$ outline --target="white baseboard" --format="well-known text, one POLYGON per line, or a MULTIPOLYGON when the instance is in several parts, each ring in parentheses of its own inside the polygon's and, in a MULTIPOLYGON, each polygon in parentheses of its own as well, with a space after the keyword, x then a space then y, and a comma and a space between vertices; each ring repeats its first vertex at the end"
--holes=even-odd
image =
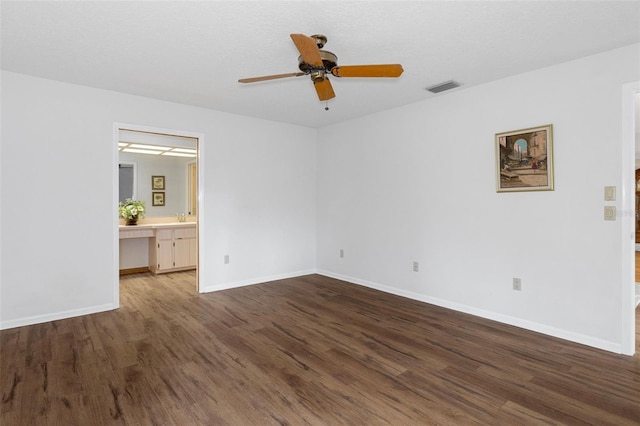
MULTIPOLYGON (((302 276, 313 274, 317 274, 359 285, 400 296, 492 320, 555 337, 616 353, 621 353, 621 345, 588 336, 501 314, 476 308, 442 299, 430 297, 422 294, 407 291, 373 282, 339 274, 324 270, 305 270, 289 273, 260 277, 208 286, 201 288, 201 293, 206 293, 302 276)), ((97 306, 0 322, 0 330, 26 326, 112 310, 118 308, 111 303, 97 306)), ((640 284, 636 282, 636 307, 640 302, 640 284)))
POLYGON ((299 271, 275 275, 269 276, 259 277, 214 285, 203 287, 201 282, 201 293, 205 293, 252 285, 274 281, 302 276, 306 275, 315 274, 316 270, 306 270, 302 271, 299 271))
MULTIPOLYGON (((105 304, 97 306, 41 315, 0 322, 0 330, 43 323, 51 321, 59 320, 97 313, 112 310, 119 307, 112 304, 105 304)), ((244 280, 232 282, 201 288, 201 293, 205 293, 210 292, 256 284, 317 273, 315 270, 300 271, 270 276, 260 277, 244 280)))
POLYGON ((1 330, 25 326, 37 324, 64 319, 97 313, 116 309, 117 307, 110 303, 102 305, 79 309, 47 314, 0 322, 0 328, 1 330))
POLYGON ((613 342, 607 341, 534 322, 490 311, 483 310, 475 307, 461 304, 442 299, 430 297, 425 295, 407 291, 373 282, 368 281, 323 270, 319 270, 315 273, 322 275, 396 295, 450 309, 521 328, 581 344, 616 353, 618 354, 622 353, 622 346, 613 342))

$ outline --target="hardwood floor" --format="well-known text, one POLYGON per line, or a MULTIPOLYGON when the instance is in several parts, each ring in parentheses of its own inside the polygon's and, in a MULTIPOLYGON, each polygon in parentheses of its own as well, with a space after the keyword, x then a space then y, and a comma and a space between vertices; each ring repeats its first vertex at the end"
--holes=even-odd
POLYGON ((104 424, 161 425, 466 425, 563 424, 628 425, 640 423, 640 356, 629 357, 610 353, 324 277, 313 275, 201 295, 193 294, 194 271, 155 276, 144 274, 121 277, 121 309, 109 312, 1 331, 1 425, 100 425, 104 424))

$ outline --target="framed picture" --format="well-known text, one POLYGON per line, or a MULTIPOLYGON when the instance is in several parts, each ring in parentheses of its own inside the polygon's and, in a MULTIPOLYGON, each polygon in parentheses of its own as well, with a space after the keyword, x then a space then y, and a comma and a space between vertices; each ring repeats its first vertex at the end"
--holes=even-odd
POLYGON ((165 193, 163 192, 152 192, 152 206, 165 206, 165 193))
POLYGON ((152 190, 165 190, 165 176, 152 176, 152 190))
POLYGON ((546 191, 554 190, 553 159, 553 143, 552 124, 518 130, 499 133, 495 135, 496 172, 497 192, 546 191))

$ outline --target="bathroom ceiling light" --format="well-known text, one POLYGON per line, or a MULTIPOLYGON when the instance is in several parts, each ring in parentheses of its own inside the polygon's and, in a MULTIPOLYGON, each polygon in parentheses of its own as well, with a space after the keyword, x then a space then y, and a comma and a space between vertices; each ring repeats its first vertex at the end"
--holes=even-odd
POLYGON ((127 147, 122 150, 123 152, 136 153, 145 154, 158 155, 163 153, 163 151, 155 151, 147 149, 141 149, 129 148, 127 147))
POLYGON ((160 154, 165 155, 179 157, 185 157, 192 158, 197 157, 197 149, 192 148, 178 147, 154 145, 130 143, 128 142, 119 142, 119 151, 124 152, 141 154, 160 155, 160 154))
POLYGON ((129 145, 130 148, 151 150, 162 151, 168 151, 172 149, 171 147, 160 146, 154 145, 134 144, 129 145))
POLYGON ((189 153, 175 152, 175 150, 173 151, 162 152, 162 155, 166 156, 185 157, 189 157, 193 158, 197 156, 196 155, 195 153, 189 153))
POLYGON ((170 151, 174 152, 178 152, 191 154, 195 154, 198 152, 194 149, 184 148, 174 148, 170 151))

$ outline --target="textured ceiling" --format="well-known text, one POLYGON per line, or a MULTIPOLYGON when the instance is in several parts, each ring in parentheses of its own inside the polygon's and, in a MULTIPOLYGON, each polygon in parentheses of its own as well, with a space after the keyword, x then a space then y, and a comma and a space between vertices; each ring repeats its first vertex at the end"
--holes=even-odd
POLYGON ((524 1, 422 1, 414 2, 326 1, 258 2, 130 1, 67 2, 1 1, 1 66, 6 70, 57 80, 305 126, 318 127, 450 93, 433 95, 423 88, 452 79, 462 83, 461 89, 634 43, 640 41, 640 2, 524 1), (336 98, 328 102, 329 112, 317 98, 311 80, 306 76, 242 85, 236 79, 297 71, 298 53, 290 38, 289 33, 324 34, 329 38, 325 49, 337 54, 339 65, 401 63, 406 71, 399 79, 332 78, 336 98))

